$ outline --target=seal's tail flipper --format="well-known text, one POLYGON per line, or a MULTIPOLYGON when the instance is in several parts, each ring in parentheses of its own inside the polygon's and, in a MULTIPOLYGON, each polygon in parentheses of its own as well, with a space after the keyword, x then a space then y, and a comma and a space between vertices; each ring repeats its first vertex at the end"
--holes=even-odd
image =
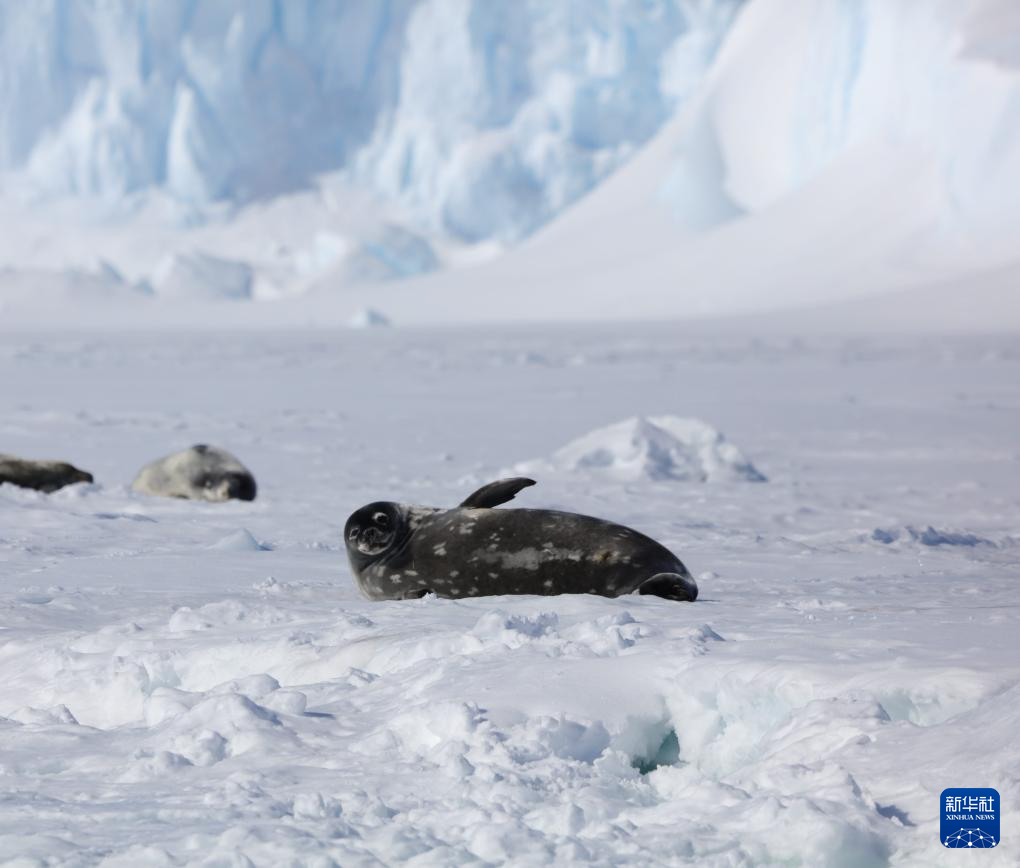
POLYGON ((518 492, 525 488, 536 484, 534 480, 526 478, 510 478, 494 481, 484 486, 472 493, 459 506, 463 508, 491 508, 512 500, 518 492))
POLYGON ((675 573, 659 573, 642 583, 637 590, 640 595, 652 595, 671 600, 691 602, 696 601, 698 594, 698 588, 696 582, 690 575, 675 573))

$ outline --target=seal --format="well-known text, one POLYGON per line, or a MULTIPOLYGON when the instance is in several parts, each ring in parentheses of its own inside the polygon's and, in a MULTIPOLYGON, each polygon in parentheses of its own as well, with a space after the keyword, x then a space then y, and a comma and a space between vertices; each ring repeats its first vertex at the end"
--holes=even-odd
POLYGON ((369 504, 354 512, 345 524, 344 539, 351 568, 361 592, 371 600, 413 599, 432 593, 444 598, 458 598, 506 594, 556 595, 585 593, 613 597, 635 592, 681 601, 695 601, 699 589, 683 563, 660 543, 630 528, 601 519, 574 513, 536 509, 495 509, 535 482, 527 477, 496 480, 473 493, 455 509, 444 509, 381 501, 369 504))
POLYGON ((91 473, 79 469, 68 463, 57 461, 23 459, 7 454, 0 454, 0 483, 8 483, 21 487, 50 493, 72 484, 82 482, 92 483, 94 479, 91 473))
POLYGON ((142 494, 219 502, 235 499, 249 501, 255 500, 257 487, 252 473, 232 454, 217 447, 200 444, 149 463, 140 471, 132 484, 133 489, 142 494))

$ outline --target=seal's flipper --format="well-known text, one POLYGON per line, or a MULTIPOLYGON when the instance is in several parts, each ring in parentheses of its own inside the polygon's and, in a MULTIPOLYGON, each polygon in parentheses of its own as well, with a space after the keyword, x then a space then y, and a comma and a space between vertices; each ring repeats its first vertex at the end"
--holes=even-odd
POLYGON ((642 583, 637 589, 639 594, 646 595, 653 595, 671 600, 690 602, 695 601, 698 595, 698 587, 692 576, 675 573, 659 573, 642 583))
POLYGON ((526 478, 509 478, 495 481, 484 486, 473 493, 458 506, 465 508, 491 508, 512 500, 518 492, 525 488, 536 484, 534 480, 526 478))

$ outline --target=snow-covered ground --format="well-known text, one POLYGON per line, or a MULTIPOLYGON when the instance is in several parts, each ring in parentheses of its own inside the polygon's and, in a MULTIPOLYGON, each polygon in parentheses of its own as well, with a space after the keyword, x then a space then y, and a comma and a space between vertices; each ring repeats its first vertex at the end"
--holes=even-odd
MULTIPOLYGON (((1003 844, 981 864, 1016 865, 1020 803, 1020 522, 1020 345, 1015 338, 793 338, 739 328, 565 328, 144 334, 0 334, 3 452, 74 461, 98 481, 48 496, 0 486, 0 859, 24 865, 313 865, 550 863, 855 866, 960 865, 938 842, 938 797, 944 787, 995 786, 1003 797, 1003 844), (369 604, 356 594, 338 535, 349 511, 376 498, 449 505, 508 466, 545 457, 551 469, 514 504, 572 509, 621 521, 659 538, 681 556, 700 582, 702 598, 690 606, 651 598, 493 598, 369 604), (552 460, 565 443, 636 416, 698 418, 722 433, 768 481, 734 478, 700 482, 636 471, 612 475, 552 460), (140 497, 128 485, 144 462, 199 441, 226 446, 254 470, 260 487, 255 503, 214 505, 140 497)), ((617 435, 600 441, 612 460, 630 453, 617 435)))

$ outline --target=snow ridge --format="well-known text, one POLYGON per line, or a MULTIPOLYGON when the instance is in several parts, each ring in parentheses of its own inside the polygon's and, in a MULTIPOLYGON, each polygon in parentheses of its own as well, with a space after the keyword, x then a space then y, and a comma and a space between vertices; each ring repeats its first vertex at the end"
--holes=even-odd
POLYGON ((711 482, 736 480, 762 482, 767 478, 720 432, 700 419, 667 416, 635 417, 589 432, 556 451, 551 458, 519 463, 513 470, 524 474, 545 472, 611 476, 618 479, 660 481, 711 482))

